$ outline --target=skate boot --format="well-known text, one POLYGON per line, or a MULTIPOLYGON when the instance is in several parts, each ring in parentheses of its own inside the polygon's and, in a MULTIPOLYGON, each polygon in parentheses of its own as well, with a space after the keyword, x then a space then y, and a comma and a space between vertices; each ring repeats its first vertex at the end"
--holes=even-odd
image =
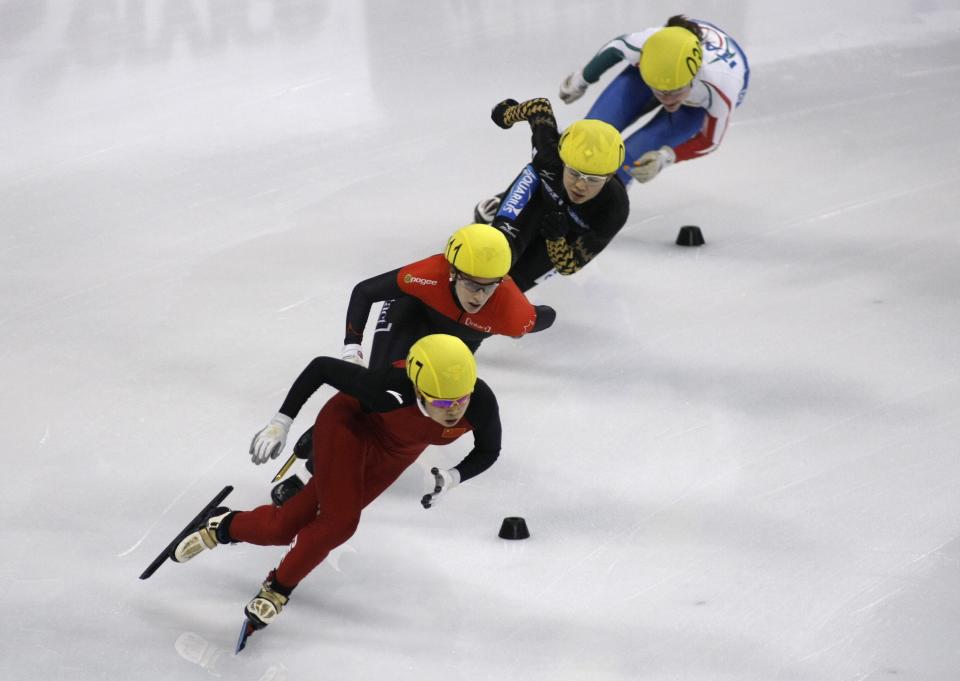
POLYGON ((312 440, 312 428, 301 434, 294 446, 293 453, 297 458, 306 460, 308 469, 312 472, 312 451, 313 447, 312 440))
MULTIPOLYGON (((294 475, 278 483, 271 489, 271 499, 274 505, 280 506, 305 487, 305 482, 296 475, 294 475)), ((306 460, 306 468, 309 473, 313 474, 313 457, 312 428, 305 431, 296 442, 293 449, 293 453, 297 458, 306 460)))
POLYGON ((503 197, 505 193, 501 193, 479 202, 475 207, 474 214, 474 219, 475 223, 486 224, 491 224, 496 215, 503 197))
POLYGON ((305 487, 304 482, 296 475, 294 475, 276 484, 271 491, 271 498, 275 506, 281 506, 292 497, 305 487))
POLYGON ((274 622, 288 601, 292 590, 275 583, 274 579, 275 571, 271 571, 267 578, 263 583, 258 595, 251 600, 245 607, 245 615, 254 629, 259 630, 274 622))
POLYGON ((173 561, 182 563, 187 561, 206 549, 212 549, 221 543, 231 543, 227 533, 228 521, 233 511, 225 507, 219 507, 212 510, 210 516, 193 532, 184 537, 176 547, 172 555, 173 561))

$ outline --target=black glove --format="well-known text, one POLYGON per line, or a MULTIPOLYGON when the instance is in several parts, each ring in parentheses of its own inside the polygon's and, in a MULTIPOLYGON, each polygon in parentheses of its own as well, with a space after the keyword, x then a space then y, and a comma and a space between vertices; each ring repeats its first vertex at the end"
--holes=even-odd
POLYGON ((569 220, 565 211, 562 207, 546 213, 543 217, 540 227, 540 232, 543 237, 548 240, 562 239, 566 236, 570 229, 569 220))
POLYGON ((491 112, 491 118, 496 125, 504 129, 509 129, 515 121, 507 122, 507 113, 510 108, 519 104, 515 99, 505 99, 496 105, 491 112))

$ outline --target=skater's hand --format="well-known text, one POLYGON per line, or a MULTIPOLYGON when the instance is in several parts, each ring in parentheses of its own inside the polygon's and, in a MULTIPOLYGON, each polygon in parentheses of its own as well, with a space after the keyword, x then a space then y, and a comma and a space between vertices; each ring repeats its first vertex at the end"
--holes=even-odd
POLYGON ((455 469, 441 470, 435 467, 431 469, 431 474, 433 478, 432 491, 422 497, 421 504, 426 509, 430 509, 440 496, 457 486, 460 481, 460 473, 455 469))
POLYGON ((582 71, 578 70, 570 74, 561 82, 559 90, 559 97, 564 103, 569 104, 577 100, 584 94, 587 89, 589 84, 583 79, 582 71))
POLYGON ((548 240, 562 239, 566 236, 569 230, 569 221, 567 217, 566 211, 563 207, 559 207, 544 214, 540 227, 540 232, 543 237, 548 240))
POLYGON ((634 164, 628 172, 634 179, 641 183, 647 182, 653 179, 660 171, 674 163, 676 159, 673 149, 667 146, 662 146, 661 149, 649 151, 642 155, 634 164))
POLYGON ((343 348, 341 358, 346 361, 362 366, 366 366, 360 344, 346 344, 343 348))
POLYGON ((504 129, 509 129, 516 120, 507 121, 508 115, 512 108, 518 105, 517 101, 513 99, 506 99, 497 104, 493 109, 491 113, 491 118, 496 125, 504 129))
POLYGON ((277 458, 283 449, 292 420, 289 416, 278 412, 265 427, 256 433, 251 442, 249 451, 253 464, 260 465, 271 459, 277 458))

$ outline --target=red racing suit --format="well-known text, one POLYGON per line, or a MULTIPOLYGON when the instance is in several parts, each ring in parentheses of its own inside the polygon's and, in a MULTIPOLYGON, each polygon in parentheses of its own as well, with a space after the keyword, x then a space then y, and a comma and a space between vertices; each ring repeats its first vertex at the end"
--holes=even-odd
POLYGON ((295 382, 280 411, 293 418, 312 393, 325 383, 340 389, 320 410, 313 431, 313 454, 315 474, 304 488, 281 506, 267 505, 231 515, 228 532, 231 540, 263 545, 291 545, 276 569, 275 581, 289 592, 328 555, 329 551, 348 540, 358 527, 362 510, 388 488, 428 445, 447 445, 470 431, 474 436, 474 447, 456 467, 462 482, 483 472, 496 461, 500 451, 501 427, 496 399, 490 387, 479 378, 464 417, 453 427, 443 427, 421 412, 411 384, 403 368, 372 370, 337 359, 323 357, 313 360, 295 382))

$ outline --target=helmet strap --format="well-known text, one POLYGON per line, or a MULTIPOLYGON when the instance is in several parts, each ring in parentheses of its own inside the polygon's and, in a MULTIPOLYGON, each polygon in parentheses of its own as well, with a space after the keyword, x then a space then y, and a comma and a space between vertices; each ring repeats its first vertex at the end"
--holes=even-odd
POLYGON ((418 387, 414 386, 414 390, 416 398, 416 403, 419 409, 424 416, 431 418, 429 413, 426 408, 426 403, 422 393, 418 387))

